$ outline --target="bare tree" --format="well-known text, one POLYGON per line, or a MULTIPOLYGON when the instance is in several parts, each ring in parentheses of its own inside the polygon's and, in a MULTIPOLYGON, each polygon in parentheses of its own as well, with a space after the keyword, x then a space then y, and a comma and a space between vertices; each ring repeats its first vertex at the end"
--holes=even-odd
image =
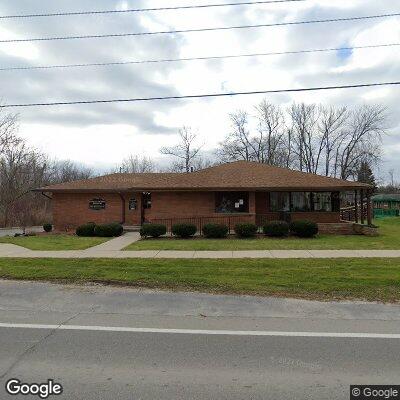
POLYGON ((344 128, 349 115, 346 107, 335 108, 331 106, 327 107, 320 106, 320 117, 318 126, 323 144, 323 145, 319 147, 324 149, 324 169, 323 171, 325 176, 330 176, 332 164, 335 158, 335 152, 344 135, 345 135, 344 128))
POLYGON ((394 169, 390 169, 388 173, 389 175, 389 185, 393 187, 395 186, 394 175, 394 169))
POLYGON ((285 147, 285 125, 284 116, 280 108, 264 100, 255 108, 257 113, 256 116, 258 128, 256 132, 251 133, 248 126, 250 115, 245 111, 239 110, 234 113, 230 114, 232 130, 220 144, 217 154, 225 161, 243 160, 248 161, 255 161, 272 165, 285 165, 287 160, 287 153, 285 147))
POLYGON ((260 104, 256 106, 258 125, 258 135, 252 138, 251 142, 255 161, 272 165, 284 166, 287 162, 288 155, 285 148, 285 140, 286 128, 284 115, 280 107, 263 100, 260 104))
POLYGON ((30 192, 33 188, 41 186, 45 173, 46 166, 45 159, 41 153, 29 148, 23 140, 18 142, 12 141, 4 147, 0 163, 0 211, 3 226, 8 226, 14 223, 25 224, 28 215, 32 216, 35 208, 32 199, 36 196, 30 192), (23 216, 24 221, 20 220, 23 216), (21 211, 23 207, 24 212, 21 211))
POLYGON ((69 160, 56 161, 57 160, 52 162, 47 161, 46 176, 46 184, 51 184, 67 182, 78 180, 82 180, 90 178, 94 176, 94 173, 92 169, 79 164, 73 162, 69 160))
POLYGON ((120 172, 129 173, 144 173, 155 172, 156 168, 155 163, 148 157, 135 155, 131 155, 123 160, 120 168, 120 172))
POLYGON ((19 225, 24 227, 36 223, 43 223, 49 216, 49 201, 39 194, 32 193, 32 189, 48 184, 86 178, 92 175, 91 171, 67 161, 61 162, 50 162, 44 154, 29 146, 25 140, 17 135, 18 125, 18 115, 9 113, 5 115, 0 109, 0 222, 1 226, 19 225))
POLYGON ((289 109, 288 112, 291 119, 291 125, 293 130, 292 147, 292 152, 295 154, 298 161, 298 167, 300 171, 305 171, 311 173, 317 173, 323 149, 324 149, 325 143, 320 133, 317 128, 318 127, 319 109, 315 104, 307 105, 304 103, 298 104, 294 103, 289 109))
POLYGON ((5 112, 3 108, 0 108, 0 155, 2 155, 6 147, 12 144, 16 144, 21 141, 16 135, 18 128, 18 114, 9 113, 5 112))
POLYGON ((196 144, 198 137, 197 133, 193 132, 193 130, 189 127, 183 126, 179 131, 180 142, 177 145, 168 147, 162 147, 160 150, 161 154, 173 156, 179 160, 175 164, 177 170, 180 166, 180 169, 186 172, 190 172, 191 166, 198 156, 202 146, 196 144))
POLYGON ((351 111, 344 133, 337 147, 336 152, 334 165, 335 175, 343 179, 347 179, 351 177, 355 178, 358 170, 362 162, 366 162, 370 165, 376 165, 380 158, 380 152, 382 136, 385 132, 386 110, 384 107, 377 105, 366 105, 351 111))
POLYGON ((217 150, 217 154, 225 161, 230 161, 241 160, 250 161, 254 159, 253 150, 251 142, 250 132, 248 128, 248 121, 249 117, 248 113, 242 110, 239 110, 229 115, 231 122, 232 130, 220 144, 220 148, 217 150))
POLYGON ((285 115, 279 107, 264 100, 256 108, 257 113, 255 117, 258 128, 256 132, 250 131, 251 117, 246 111, 241 110, 229 115, 233 128, 217 149, 217 153, 223 161, 245 160, 298 169, 302 171, 347 179, 355 179, 363 161, 373 166, 380 162, 381 138, 385 130, 385 108, 376 105, 360 107, 350 111, 345 107, 327 107, 315 104, 293 103, 285 115))

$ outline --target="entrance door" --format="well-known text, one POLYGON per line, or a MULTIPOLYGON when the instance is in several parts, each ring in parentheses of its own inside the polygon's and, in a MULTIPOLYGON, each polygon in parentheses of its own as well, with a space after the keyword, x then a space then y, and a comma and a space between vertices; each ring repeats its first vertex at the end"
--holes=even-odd
POLYGON ((144 222, 147 222, 146 214, 147 210, 151 209, 151 203, 152 205, 151 198, 151 193, 149 192, 144 192, 142 193, 141 210, 141 224, 143 225, 144 222))

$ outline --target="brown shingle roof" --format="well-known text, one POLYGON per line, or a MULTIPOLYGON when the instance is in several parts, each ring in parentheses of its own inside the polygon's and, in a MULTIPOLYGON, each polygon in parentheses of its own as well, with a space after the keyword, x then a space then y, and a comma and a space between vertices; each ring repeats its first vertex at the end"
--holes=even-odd
POLYGON ((254 162, 237 161, 208 168, 191 173, 156 173, 114 174, 83 180, 48 186, 35 190, 44 192, 97 191, 121 191, 136 190, 140 191, 161 190, 349 190, 359 188, 368 188, 369 185, 311 174, 254 162))

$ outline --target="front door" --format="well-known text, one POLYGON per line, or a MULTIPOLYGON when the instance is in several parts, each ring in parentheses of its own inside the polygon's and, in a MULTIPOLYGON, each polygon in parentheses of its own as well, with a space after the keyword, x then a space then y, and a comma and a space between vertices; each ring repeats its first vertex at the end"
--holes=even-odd
POLYGON ((143 225, 144 222, 147 222, 146 213, 147 211, 151 209, 151 193, 149 192, 144 192, 142 193, 141 210, 141 224, 143 225))

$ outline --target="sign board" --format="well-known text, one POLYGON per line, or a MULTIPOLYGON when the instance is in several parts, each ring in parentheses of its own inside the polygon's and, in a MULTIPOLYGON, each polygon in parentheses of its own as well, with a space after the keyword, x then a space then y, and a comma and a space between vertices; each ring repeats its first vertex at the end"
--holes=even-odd
POLYGON ((96 199, 92 199, 89 203, 89 209, 94 210, 103 210, 106 208, 106 204, 105 200, 104 200, 100 198, 94 198, 96 199))

